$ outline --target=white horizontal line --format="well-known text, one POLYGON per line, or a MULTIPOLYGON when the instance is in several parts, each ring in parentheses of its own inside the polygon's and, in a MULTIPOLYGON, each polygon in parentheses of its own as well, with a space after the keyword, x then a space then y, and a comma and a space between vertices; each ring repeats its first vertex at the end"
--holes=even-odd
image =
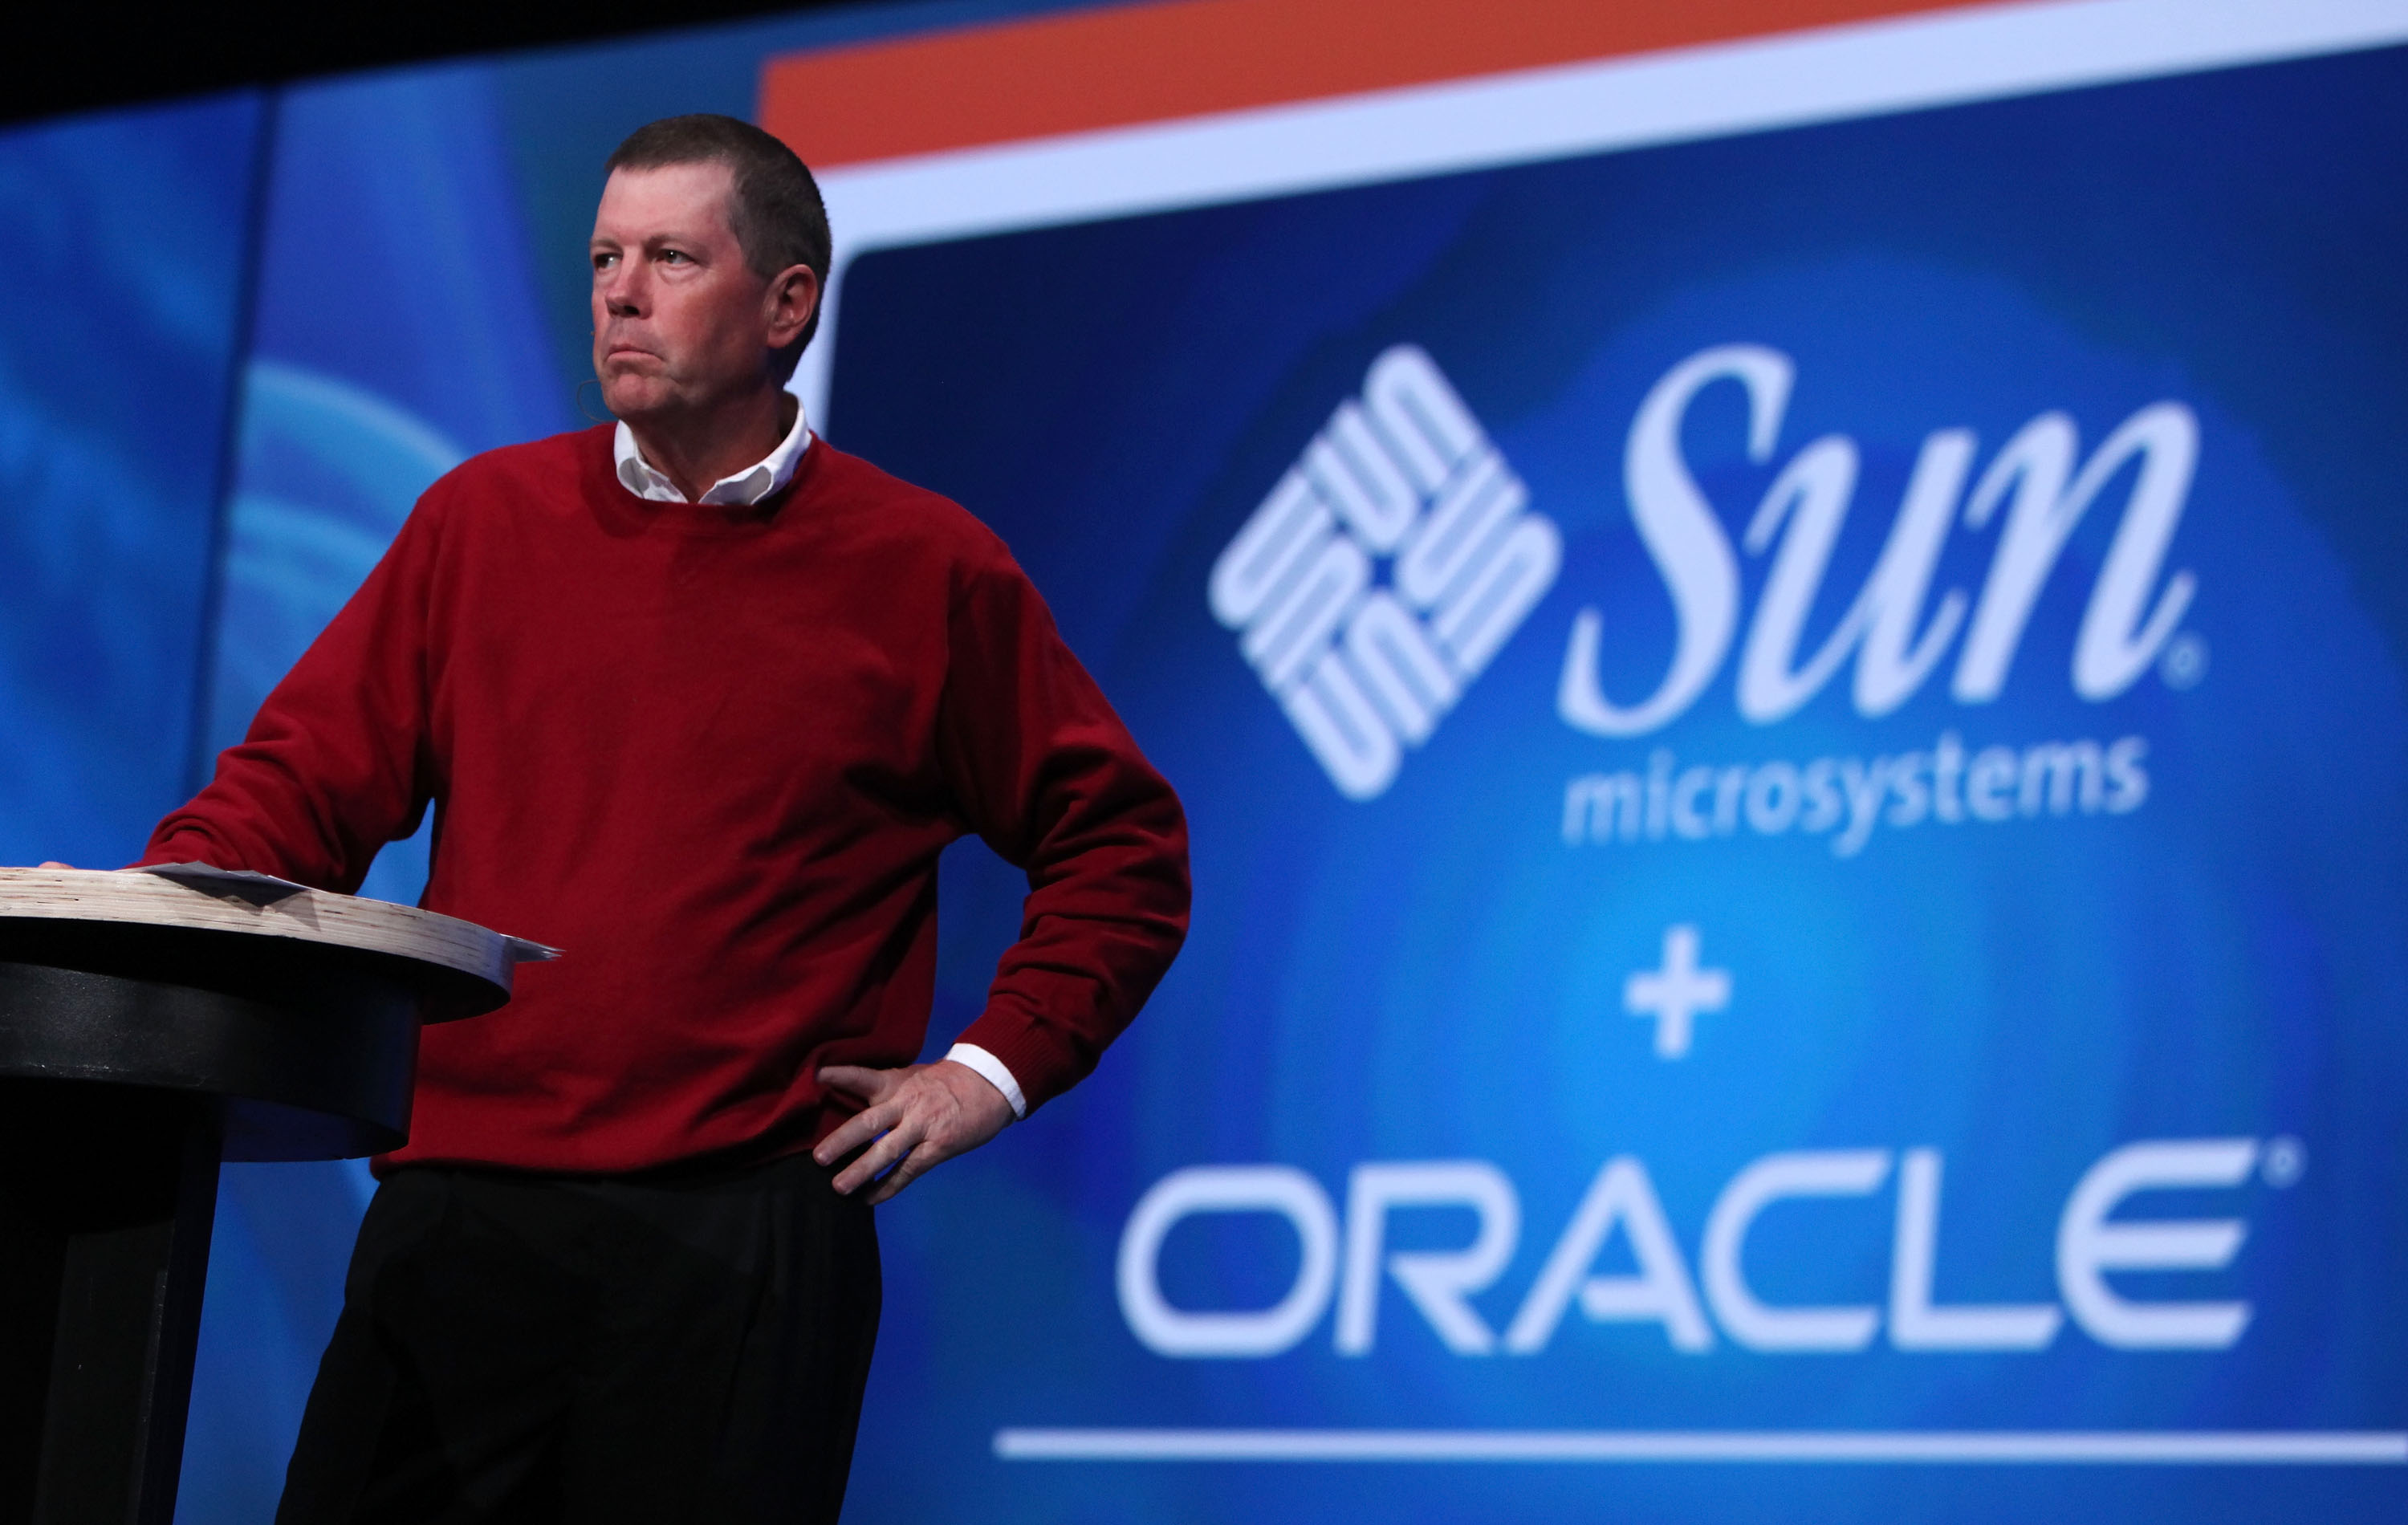
POLYGON ((1585 60, 1410 86, 947 151, 832 169, 822 182, 846 252, 1478 169, 2397 44, 2408 36, 2408 11, 2390 0, 2104 0, 1977 6, 1599 60, 1585 60))
POLYGON ((1005 1428, 994 1434, 994 1454, 1004 1460, 1099 1461, 1714 1462, 1772 1463, 2408 1465, 2408 1431, 1601 1431, 1277 1429, 1005 1428))
POLYGON ((793 385, 824 427, 846 264, 872 249, 1427 176, 2394 44, 2408 39, 2408 7, 2384 0, 2058 0, 2053 3, 1977 6, 1691 47, 835 167, 821 179, 836 239, 821 336, 806 352, 793 385))

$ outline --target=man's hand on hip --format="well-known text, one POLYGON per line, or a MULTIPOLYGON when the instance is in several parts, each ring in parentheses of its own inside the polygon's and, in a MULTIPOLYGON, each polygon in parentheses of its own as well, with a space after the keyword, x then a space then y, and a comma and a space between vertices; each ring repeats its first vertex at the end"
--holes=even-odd
POLYGON ((995 1086, 963 1064, 946 1060, 897 1069, 831 1065, 816 1072, 821 1085, 861 1100, 865 1108, 816 1145, 813 1158, 825 1166, 869 1143, 870 1147, 836 1177, 837 1191, 849 1195, 887 1172, 868 1200, 873 1205, 887 1201, 930 1167, 988 1142, 1014 1118, 1010 1104, 995 1086))

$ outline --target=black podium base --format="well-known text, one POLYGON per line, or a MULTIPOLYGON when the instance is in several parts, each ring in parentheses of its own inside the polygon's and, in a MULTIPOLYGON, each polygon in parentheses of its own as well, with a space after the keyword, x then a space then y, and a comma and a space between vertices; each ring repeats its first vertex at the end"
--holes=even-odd
POLYGON ((406 1141, 421 1024, 491 1012, 509 999, 510 971, 527 949, 485 928, 411 908, 206 872, 175 878, 141 873, 0 868, 0 1525, 172 1525, 221 1159, 326 1159, 391 1150, 406 1141))
POLYGON ((0 1156, 13 1166, 0 1174, 0 1523, 169 1525, 173 1514, 222 1151, 222 1102, 208 1096, 78 1082, 0 1078, 0 1156))
POLYGON ((0 922, 0 1525, 171 1525, 221 1159, 338 1158, 398 1146, 406 1136, 419 1029, 418 995, 376 960, 303 946, 267 964, 250 946, 177 928, 53 928, 44 964, 14 959, 26 927, 0 922))

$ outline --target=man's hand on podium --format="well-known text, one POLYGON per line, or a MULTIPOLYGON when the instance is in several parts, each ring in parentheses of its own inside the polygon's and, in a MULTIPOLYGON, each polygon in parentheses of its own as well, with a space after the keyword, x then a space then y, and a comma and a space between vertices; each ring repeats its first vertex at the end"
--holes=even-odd
POLYGON ((835 1064, 820 1070, 817 1077, 824 1086, 861 1100, 865 1107, 815 1147, 814 1158, 824 1167, 873 1140, 877 1141, 835 1179, 836 1190, 849 1195, 893 1167, 868 1200, 873 1205, 890 1199, 932 1166, 989 1142, 1013 1116, 1010 1104, 995 1086, 966 1066, 947 1060, 888 1070, 835 1064))

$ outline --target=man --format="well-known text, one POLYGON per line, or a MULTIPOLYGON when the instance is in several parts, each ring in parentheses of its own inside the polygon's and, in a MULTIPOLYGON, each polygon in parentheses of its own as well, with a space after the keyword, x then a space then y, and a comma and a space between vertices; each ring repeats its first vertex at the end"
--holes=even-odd
POLYGON ((160 824, 143 861, 199 860, 352 890, 380 846, 437 813, 427 907, 563 946, 561 961, 522 968, 515 1000, 495 1014, 426 1030, 409 1143, 384 1159, 290 1472, 280 1520, 834 1520, 840 1503, 878 1310, 877 1250, 868 1207, 1082 1077, 1163 973, 1185 930, 1185 827, 1173 793, 1141 755, 1000 543, 961 510, 816 440, 783 385, 815 326, 830 247, 816 186, 784 146, 732 118, 683 116, 641 128, 613 153, 592 238, 595 366, 617 424, 480 455, 429 489, 367 582, 271 696, 206 790, 160 824), (1002 958, 987 1008, 941 1063, 915 1066, 932 999, 937 854, 970 829, 1030 874, 1023 937, 1002 958))

